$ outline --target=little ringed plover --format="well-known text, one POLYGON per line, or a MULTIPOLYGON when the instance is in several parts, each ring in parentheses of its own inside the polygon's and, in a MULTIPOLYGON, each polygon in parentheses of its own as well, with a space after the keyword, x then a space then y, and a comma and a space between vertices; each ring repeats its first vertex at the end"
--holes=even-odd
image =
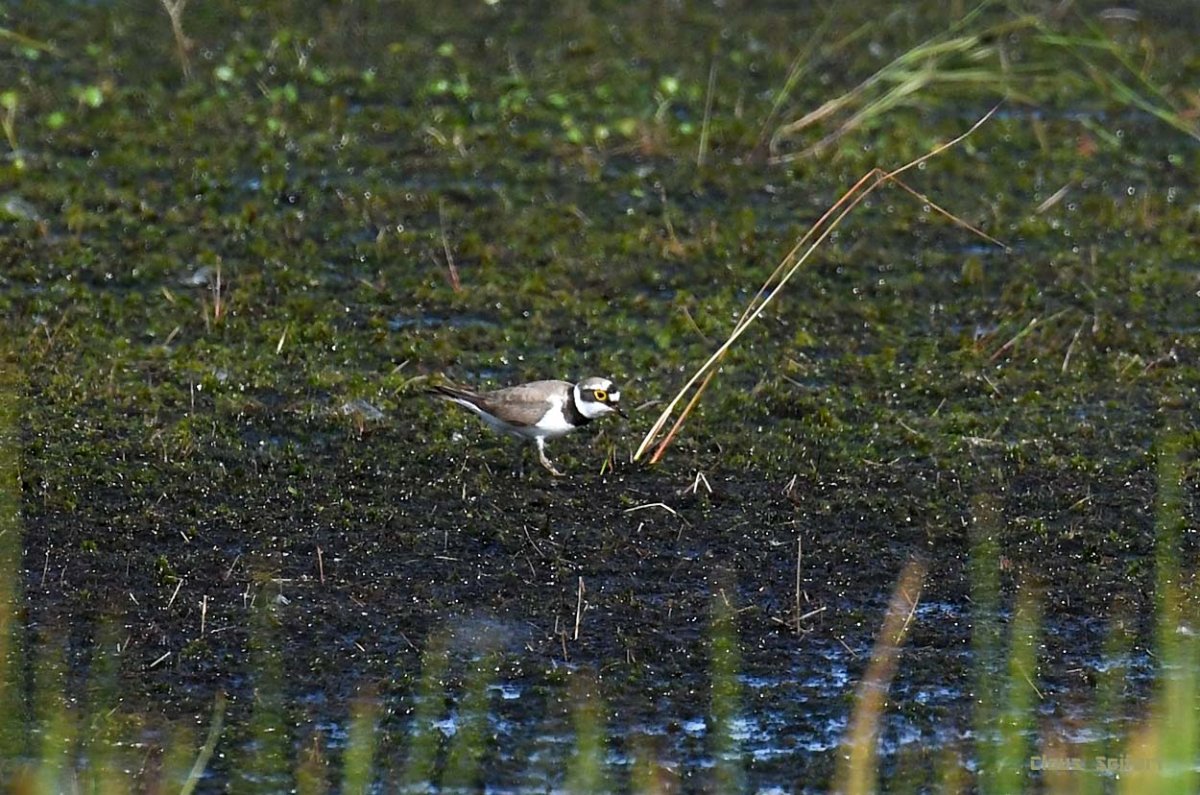
POLYGON ((431 388, 430 394, 458 404, 472 411, 494 430, 535 441, 540 462, 553 475, 562 476, 545 455, 545 439, 558 437, 612 412, 627 417, 619 405, 620 393, 611 380, 598 377, 589 377, 575 384, 558 380, 542 380, 484 392, 478 392, 442 384, 431 388))

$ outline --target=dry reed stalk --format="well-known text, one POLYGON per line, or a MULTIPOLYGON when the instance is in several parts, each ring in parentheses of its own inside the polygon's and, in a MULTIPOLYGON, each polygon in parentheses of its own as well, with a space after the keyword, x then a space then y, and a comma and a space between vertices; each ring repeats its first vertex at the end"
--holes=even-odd
POLYGON ((854 710, 847 733, 843 739, 834 791, 851 795, 874 792, 877 769, 877 743, 882 714, 886 705, 888 689, 897 669, 901 648, 918 604, 926 570, 925 564, 912 559, 905 567, 894 590, 867 669, 856 691, 854 710))
MULTIPOLYGON (((685 408, 651 458, 649 463, 654 464, 658 462, 682 426, 686 418, 697 403, 713 377, 718 372, 715 367, 707 375, 694 394, 685 408)), ((638 454, 642 453, 640 447, 638 454)))
POLYGON ((182 19, 188 0, 161 0, 162 5, 169 18, 178 56, 185 81, 191 79, 191 69, 189 53, 193 45, 183 30, 182 19))
POLYGON ((992 108, 965 132, 896 169, 887 172, 877 168, 866 173, 833 204, 809 229, 789 251, 753 297, 729 336, 692 376, 665 408, 641 442, 633 457, 637 461, 653 443, 683 397, 704 377, 704 381, 668 434, 655 451, 650 463, 659 461, 716 371, 716 366, 753 321, 757 319, 844 218, 884 182, 900 184, 909 192, 927 202, 931 208, 963 227, 999 246, 1003 244, 930 201, 922 194, 903 185, 898 176, 960 143, 990 119, 998 109, 998 105, 992 108))

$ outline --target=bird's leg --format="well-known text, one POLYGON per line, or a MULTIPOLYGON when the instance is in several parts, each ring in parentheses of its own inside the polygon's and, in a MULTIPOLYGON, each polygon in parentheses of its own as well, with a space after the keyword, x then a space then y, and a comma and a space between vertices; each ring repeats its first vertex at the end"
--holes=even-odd
POLYGON ((559 477, 565 476, 555 468, 546 455, 545 450, 545 442, 544 437, 536 437, 536 442, 540 463, 553 475, 559 477))

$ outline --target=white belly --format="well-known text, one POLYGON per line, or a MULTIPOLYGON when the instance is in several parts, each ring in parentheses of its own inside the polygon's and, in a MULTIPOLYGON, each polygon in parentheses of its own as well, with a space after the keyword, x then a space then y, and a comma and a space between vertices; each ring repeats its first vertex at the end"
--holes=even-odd
POLYGON ((550 399, 552 407, 541 419, 537 424, 529 428, 522 429, 524 434, 532 438, 539 436, 546 438, 553 438, 561 436, 576 428, 568 423, 563 410, 565 396, 555 396, 550 399))

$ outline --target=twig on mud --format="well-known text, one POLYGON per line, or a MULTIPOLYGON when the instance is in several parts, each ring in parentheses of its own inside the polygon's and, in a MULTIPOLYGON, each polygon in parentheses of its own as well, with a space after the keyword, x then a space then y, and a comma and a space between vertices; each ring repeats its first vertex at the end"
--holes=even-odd
POLYGON ((452 287, 455 292, 461 292, 462 290, 459 275, 448 240, 446 232, 445 217, 444 209, 445 205, 444 199, 440 199, 438 205, 441 240, 446 260, 450 282, 452 287))
POLYGON ((697 471, 695 476, 691 485, 683 489, 680 493, 684 494, 690 491, 694 495, 698 495, 698 489, 702 484, 708 493, 712 494, 713 490, 705 474, 701 471, 697 471))
POLYGON ((802 547, 802 536, 797 536, 797 556, 795 574, 795 605, 796 617, 795 632, 798 636, 801 631, 801 579, 803 548, 802 547))
POLYGON ((636 506, 626 509, 624 513, 631 513, 645 509, 656 508, 661 508, 677 518, 681 518, 675 510, 663 502, 656 502, 654 503, 649 503, 636 506))
MULTIPOLYGON (((649 463, 657 463, 691 411, 718 368, 719 363, 737 340, 774 300, 793 277, 848 214, 881 185, 886 182, 899 183, 898 176, 961 142, 991 118, 998 109, 998 104, 972 125, 967 131, 894 170, 873 169, 864 175, 831 206, 793 246, 751 300, 727 339, 692 376, 662 412, 644 438, 633 456, 637 461, 654 442, 679 403, 698 382, 703 381, 651 458, 649 463)), ((938 211, 962 226, 998 245, 1002 244, 939 207, 938 211)), ((924 197, 921 193, 908 189, 911 194, 924 197)))
POLYGON ((166 609, 169 610, 173 604, 181 588, 184 581, 181 577, 177 582, 177 584, 170 599, 169 600, 166 609))
POLYGON ((1167 353, 1157 357, 1145 364, 1142 373, 1144 375, 1152 369, 1169 364, 1177 364, 1179 359, 1176 347, 1174 345, 1167 353))
POLYGON ((1035 208, 1034 214, 1039 215, 1044 213, 1059 203, 1065 197, 1072 187, 1072 183, 1068 182, 1052 194, 1035 208))
POLYGON ((523 530, 526 538, 529 543, 537 553, 541 557, 545 558, 546 556, 531 536, 527 524, 523 524, 523 530))
POLYGON ((906 591, 900 594, 909 601, 910 608, 902 626, 898 632, 897 645, 899 644, 900 638, 906 635, 917 608, 920 602, 922 582, 916 583, 916 594, 910 597, 906 591))
POLYGON ((1066 374, 1074 348, 1087 322, 1087 318, 1085 317, 1075 332, 1066 350, 1060 372, 1066 374))
POLYGON ((900 427, 912 435, 919 438, 925 438, 925 435, 904 422, 903 419, 897 418, 896 421, 900 427))
POLYGON ((585 587, 583 578, 581 575, 578 579, 577 601, 577 605, 574 628, 573 640, 579 640, 580 628, 582 612, 582 604, 585 587))
POLYGON ((698 168, 704 165, 709 136, 709 131, 717 66, 715 55, 710 66, 703 117, 696 163, 698 168))
POLYGON ((989 361, 994 361, 1001 355, 1012 347, 1031 332, 1038 322, 1038 318, 1034 316, 1023 329, 1005 343, 989 357, 989 361))
POLYGON ((1036 317, 1032 318, 1026 326, 991 355, 988 361, 994 361, 1004 353, 1030 334, 1039 323, 1045 325, 1051 323, 1070 311, 1069 309, 1063 309, 1046 318, 1044 322, 1036 317))
POLYGON ((827 610, 827 606, 822 606, 809 611, 799 616, 798 623, 802 622, 827 610))
POLYGON ((1036 685, 1023 666, 1016 666, 1022 677, 1037 696, 1039 700, 1044 700, 1044 696, 1042 692, 1036 685))

